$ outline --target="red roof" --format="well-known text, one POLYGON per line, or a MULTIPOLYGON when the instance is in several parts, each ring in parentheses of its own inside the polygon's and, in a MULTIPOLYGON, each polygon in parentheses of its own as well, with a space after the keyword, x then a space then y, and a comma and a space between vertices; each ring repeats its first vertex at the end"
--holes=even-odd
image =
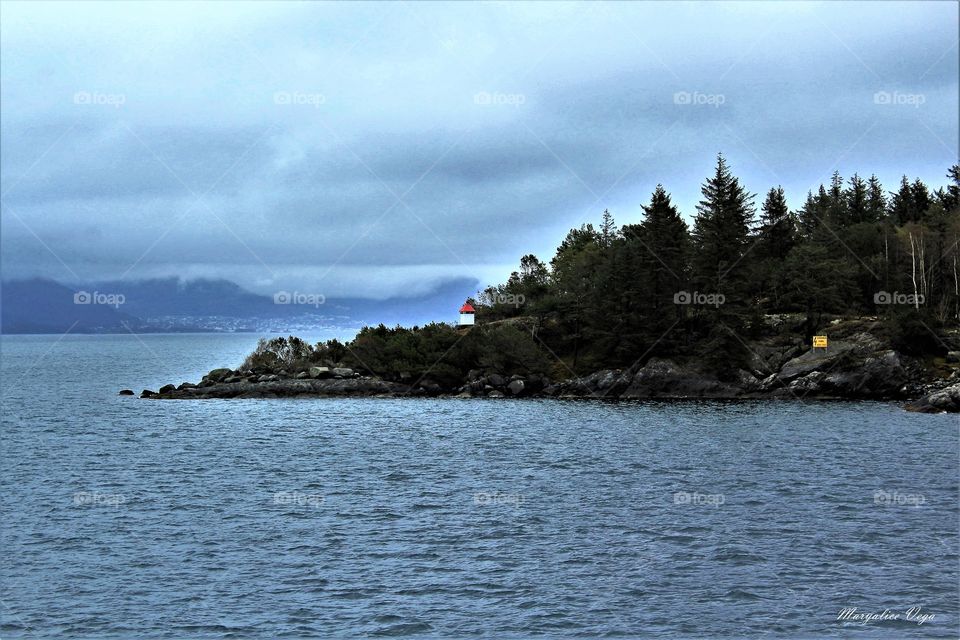
POLYGON ((460 313, 473 313, 476 311, 475 310, 469 303, 465 303, 460 309, 460 313))

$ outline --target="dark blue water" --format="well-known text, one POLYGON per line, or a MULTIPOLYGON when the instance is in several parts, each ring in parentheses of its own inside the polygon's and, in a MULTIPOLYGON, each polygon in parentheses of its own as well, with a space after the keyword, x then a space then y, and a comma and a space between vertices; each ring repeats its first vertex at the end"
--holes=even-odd
POLYGON ((303 637, 357 635, 473 636, 784 637, 958 637, 959 420, 954 416, 915 415, 885 403, 619 403, 470 400, 248 400, 163 402, 116 397, 117 390, 195 379, 215 365, 237 365, 256 342, 253 336, 3 337, 2 637, 303 637), (860 613, 899 613, 901 620, 861 624, 836 620, 848 606, 860 613), (912 619, 934 614, 923 623, 903 620, 910 607, 922 607, 912 619))

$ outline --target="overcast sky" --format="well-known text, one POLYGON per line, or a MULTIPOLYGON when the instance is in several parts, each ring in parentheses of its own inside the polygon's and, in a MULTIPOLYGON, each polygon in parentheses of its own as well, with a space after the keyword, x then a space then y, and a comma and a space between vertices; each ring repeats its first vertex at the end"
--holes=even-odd
POLYGON ((946 169, 958 159, 958 4, 953 2, 745 3, 293 3, 2 3, 0 54, 2 77, 2 266, 4 279, 41 275, 67 282, 161 276, 226 277, 260 293, 284 289, 369 297, 424 293, 446 280, 472 276, 481 284, 503 280, 525 252, 548 260, 567 230, 611 210, 619 223, 636 222, 655 184, 662 182, 689 219, 719 150, 758 199, 773 185, 784 185, 792 208, 832 172, 877 174, 891 190, 904 172, 942 186, 946 169))

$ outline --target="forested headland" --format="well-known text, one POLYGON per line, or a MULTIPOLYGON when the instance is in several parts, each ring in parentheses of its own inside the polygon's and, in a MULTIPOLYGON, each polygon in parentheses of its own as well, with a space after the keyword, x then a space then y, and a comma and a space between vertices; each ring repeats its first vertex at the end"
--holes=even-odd
POLYGON ((476 326, 437 323, 412 327, 367 326, 349 343, 333 340, 313 345, 294 337, 263 340, 237 371, 224 369, 202 381, 199 388, 175 391, 177 397, 365 392, 480 395, 574 395, 626 397, 742 397, 784 394, 817 397, 909 398, 951 387, 951 410, 960 409, 960 247, 960 165, 948 168, 946 185, 934 188, 905 175, 895 190, 887 190, 876 177, 834 175, 795 208, 777 185, 760 197, 749 191, 720 154, 711 175, 704 180, 692 225, 688 225, 664 185, 656 185, 638 223, 618 226, 611 211, 604 211, 599 221, 571 229, 548 262, 528 253, 505 283, 489 286, 468 300, 476 309, 476 326), (829 349, 811 349, 813 335, 826 335, 829 349))

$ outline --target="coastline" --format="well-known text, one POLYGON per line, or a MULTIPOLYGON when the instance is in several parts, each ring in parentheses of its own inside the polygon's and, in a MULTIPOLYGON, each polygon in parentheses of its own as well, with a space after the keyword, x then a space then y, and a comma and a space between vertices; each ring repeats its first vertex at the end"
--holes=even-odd
MULTIPOLYGON (((290 370, 265 367, 215 368, 196 383, 167 384, 155 391, 144 388, 140 398, 167 400, 360 397, 463 398, 513 399, 530 398, 630 400, 745 400, 846 401, 867 400, 901 402, 911 412, 960 412, 960 353, 950 351, 945 358, 930 360, 910 356, 893 349, 888 343, 866 332, 858 332, 836 341, 827 350, 790 348, 778 351, 752 344, 754 355, 750 368, 726 372, 722 376, 706 371, 698 360, 681 361, 657 356, 630 368, 603 369, 584 376, 570 375, 557 381, 539 372, 507 375, 480 369, 469 370, 458 382, 442 384, 428 372, 417 377, 381 375, 344 366, 296 366, 290 370)), ((131 389, 124 389, 122 395, 135 395, 131 389)))

